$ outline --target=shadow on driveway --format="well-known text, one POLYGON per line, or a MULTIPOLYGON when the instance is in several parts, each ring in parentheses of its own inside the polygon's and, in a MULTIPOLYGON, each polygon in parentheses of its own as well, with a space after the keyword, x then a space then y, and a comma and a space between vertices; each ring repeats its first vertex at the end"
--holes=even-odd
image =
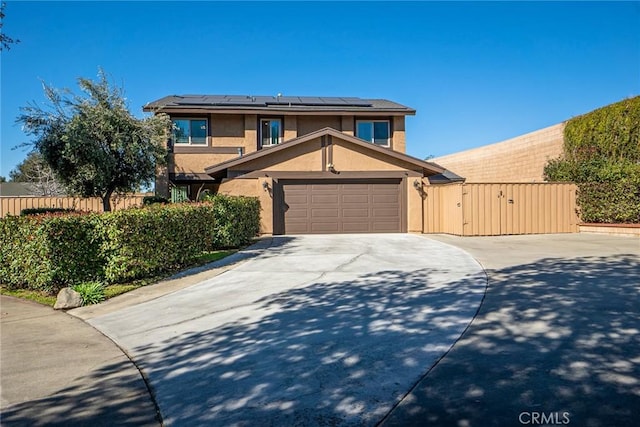
POLYGON ((523 265, 488 271, 489 287, 483 304, 478 315, 462 338, 450 352, 392 413, 383 425, 476 426, 515 426, 533 423, 534 413, 544 414, 549 424, 567 424, 581 426, 637 426, 640 403, 640 260, 636 254, 563 259, 549 258, 523 265))
POLYGON ((484 293, 486 277, 473 275, 453 283, 444 283, 431 279, 439 271, 426 269, 408 272, 389 271, 352 277, 349 281, 316 281, 311 285, 269 295, 256 302, 250 317, 237 317, 223 325, 134 348, 134 356, 149 378, 166 422, 178 425, 375 425, 404 395, 453 343, 468 325, 484 293))

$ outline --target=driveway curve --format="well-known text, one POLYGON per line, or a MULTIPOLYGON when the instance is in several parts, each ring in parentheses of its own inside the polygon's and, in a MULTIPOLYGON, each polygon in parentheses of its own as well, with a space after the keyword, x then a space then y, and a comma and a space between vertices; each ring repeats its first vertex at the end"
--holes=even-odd
POLYGON ((393 408, 457 340, 476 314, 486 289, 486 277, 480 265, 469 254, 453 246, 414 235, 394 234, 390 235, 349 235, 280 237, 242 263, 224 273, 168 295, 90 319, 90 323, 124 348, 148 379, 166 425, 375 425, 393 408))

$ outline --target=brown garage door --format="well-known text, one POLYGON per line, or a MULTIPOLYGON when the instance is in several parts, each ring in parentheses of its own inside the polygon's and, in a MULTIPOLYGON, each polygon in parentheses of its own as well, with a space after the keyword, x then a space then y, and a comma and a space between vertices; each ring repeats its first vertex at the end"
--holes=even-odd
POLYGON ((284 221, 284 234, 338 233, 373 233, 402 232, 402 195, 400 179, 369 179, 365 180, 324 180, 286 181, 282 182, 284 221))

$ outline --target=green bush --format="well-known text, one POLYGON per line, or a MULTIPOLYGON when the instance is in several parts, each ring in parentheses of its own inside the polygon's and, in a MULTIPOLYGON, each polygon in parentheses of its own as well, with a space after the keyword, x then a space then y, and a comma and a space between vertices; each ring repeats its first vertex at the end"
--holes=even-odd
POLYGON ((154 195, 156 196, 145 196, 143 199, 143 205, 148 206, 146 205, 159 204, 167 204, 170 202, 168 198, 160 196, 154 195))
POLYGON ((214 232, 214 248, 222 248, 237 247, 248 243, 258 234, 260 223, 260 204, 258 199, 253 197, 245 197, 239 196, 235 197, 222 195, 205 196, 205 201, 213 204, 215 229, 214 232))
POLYGON ((544 168, 545 179, 551 181, 574 181, 578 186, 577 202, 581 221, 599 223, 640 223, 640 194, 640 97, 634 97, 596 110, 567 121, 564 132, 564 153, 561 158, 550 160, 544 168))
POLYGON ((203 251, 213 247, 214 218, 212 205, 200 204, 174 204, 164 206, 156 205, 143 209, 135 209, 112 212, 104 215, 101 227, 103 245, 102 250, 107 260, 105 267, 105 277, 109 283, 117 283, 147 276, 174 269, 189 262, 189 260, 203 251))
POLYGON ((592 223, 640 223, 640 180, 636 182, 622 180, 611 182, 586 182, 578 184, 577 203, 580 208, 580 216, 583 222, 592 223))
POLYGON ((101 243, 96 235, 96 225, 99 220, 99 214, 45 214, 36 216, 8 217, 0 220, 0 281, 11 288, 27 288, 52 292, 56 292, 63 287, 73 285, 83 281, 101 278, 104 259, 101 255, 101 243))
POLYGON ((82 298, 82 302, 83 306, 87 305, 96 304, 105 300, 105 291, 104 286, 101 282, 95 281, 85 282, 72 286, 72 289, 79 293, 82 298))
POLYGON ((189 264, 203 252, 228 247, 236 247, 250 242, 259 230, 259 202, 256 198, 215 196, 209 202, 165 205, 156 204, 143 208, 136 208, 100 214, 47 214, 35 216, 8 217, 0 220, 0 282, 11 288, 29 288, 53 293, 66 286, 74 286, 84 282, 103 281, 108 284, 124 282, 165 272, 189 264))
POLYGON ((71 208, 67 208, 45 207, 41 207, 37 208, 26 208, 21 210, 20 215, 23 216, 32 215, 36 215, 50 213, 58 213, 67 212, 65 213, 75 212, 75 210, 71 208))

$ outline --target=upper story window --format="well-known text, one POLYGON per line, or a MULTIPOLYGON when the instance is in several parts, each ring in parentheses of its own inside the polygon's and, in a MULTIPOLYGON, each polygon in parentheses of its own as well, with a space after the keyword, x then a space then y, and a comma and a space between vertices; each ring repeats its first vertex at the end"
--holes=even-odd
POLYGON ((188 119, 180 118, 178 119, 172 119, 173 125, 173 138, 175 144, 194 145, 203 145, 207 143, 207 119, 188 119))
POLYGON ((387 120, 358 120, 356 123, 356 136, 362 139, 378 145, 390 147, 390 122, 387 120))
POLYGON ((271 119, 260 119, 260 140, 261 146, 269 146, 276 145, 280 143, 282 139, 282 120, 270 118, 271 119))

